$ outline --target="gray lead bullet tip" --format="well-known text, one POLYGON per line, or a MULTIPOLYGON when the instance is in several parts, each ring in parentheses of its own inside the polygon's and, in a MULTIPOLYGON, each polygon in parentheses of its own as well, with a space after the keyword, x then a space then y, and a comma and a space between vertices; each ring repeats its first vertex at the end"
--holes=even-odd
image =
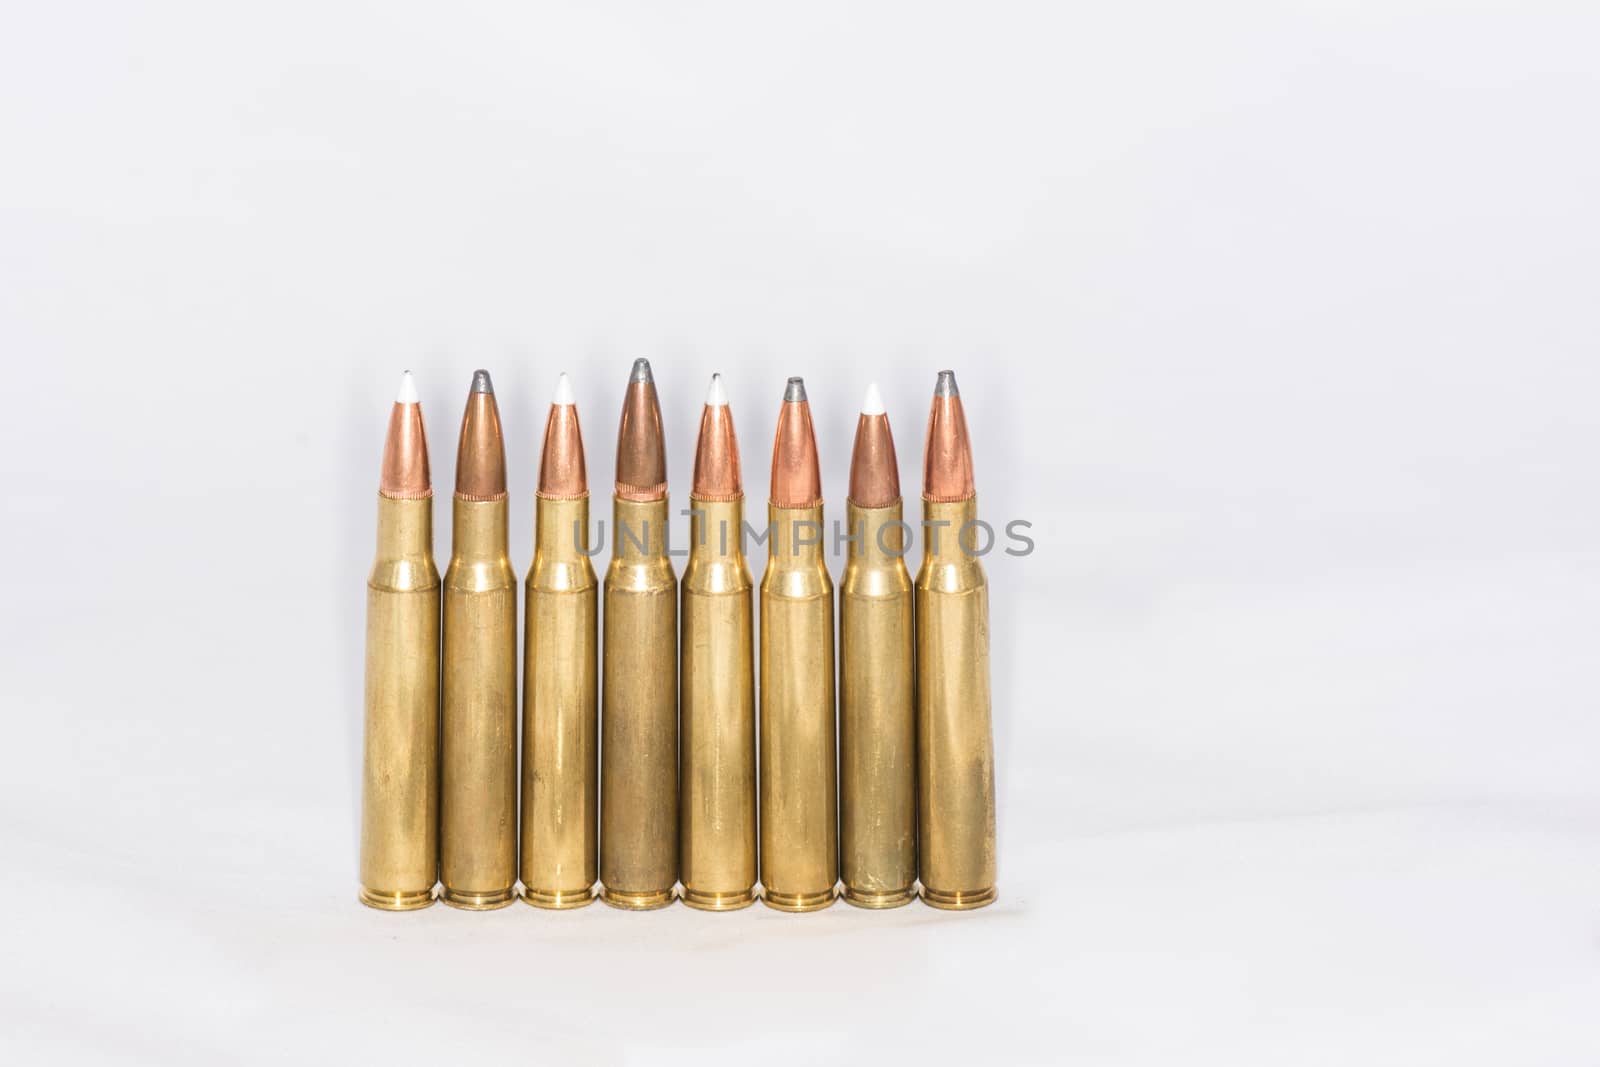
POLYGON ((630 382, 653 383, 653 375, 649 361, 643 358, 639 358, 634 361, 630 378, 630 382))
POLYGON ((952 397, 960 395, 956 382, 954 372, 950 370, 943 370, 939 372, 935 393, 939 397, 952 397))
POLYGON ((807 395, 802 377, 789 377, 787 383, 784 398, 785 402, 807 402, 807 395))
POLYGON ((475 393, 482 393, 493 394, 494 390, 488 370, 479 369, 474 372, 471 391, 475 393))

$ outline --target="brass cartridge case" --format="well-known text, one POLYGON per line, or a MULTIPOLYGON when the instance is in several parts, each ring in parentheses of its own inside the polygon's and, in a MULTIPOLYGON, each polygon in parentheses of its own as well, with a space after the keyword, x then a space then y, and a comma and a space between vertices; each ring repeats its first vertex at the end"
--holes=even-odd
POLYGON ((685 904, 705 910, 735 910, 754 902, 757 870, 755 706, 752 618, 752 581, 742 550, 743 500, 711 501, 691 497, 690 555, 681 584, 680 876, 685 904))
POLYGON ((767 565, 761 586, 760 719, 760 848, 763 901, 775 909, 794 912, 817 911, 834 903, 838 871, 837 794, 833 648, 833 584, 822 556, 822 507, 788 508, 769 505, 770 540, 767 565))
POLYGON ((588 499, 537 498, 536 556, 526 580, 523 715, 521 872, 525 901, 546 908, 573 908, 591 903, 597 874, 598 794, 597 623, 597 581, 588 557, 588 499))
POLYGON ((452 558, 444 578, 443 695, 441 753, 440 845, 441 898, 448 904, 473 911, 503 907, 513 900, 517 869, 517 701, 516 684, 517 578, 508 557, 508 505, 506 499, 470 501, 458 494, 454 499, 452 558))
POLYGON ((958 910, 983 906, 996 899, 996 832, 987 583, 980 562, 971 551, 976 530, 967 526, 977 518, 976 497, 952 502, 924 501, 924 556, 915 586, 917 637, 917 746, 920 874, 925 902, 936 907, 958 910))
POLYGON ((365 675, 363 792, 359 899, 368 906, 388 910, 411 910, 431 905, 438 868, 438 783, 440 582, 432 551, 432 498, 396 499, 379 494, 378 551, 368 579, 365 675))
POLYGON ((665 550, 669 505, 665 498, 652 501, 614 500, 613 555, 604 582, 604 657, 603 662, 600 872, 605 902, 621 908, 644 910, 665 906, 674 900, 678 866, 677 578, 665 550))
POLYGON ((916 823, 916 730, 912 583, 904 559, 907 527, 903 524, 901 503, 879 507, 847 506, 847 524, 853 537, 839 589, 841 870, 845 901, 864 908, 895 908, 914 899, 917 874, 916 823))

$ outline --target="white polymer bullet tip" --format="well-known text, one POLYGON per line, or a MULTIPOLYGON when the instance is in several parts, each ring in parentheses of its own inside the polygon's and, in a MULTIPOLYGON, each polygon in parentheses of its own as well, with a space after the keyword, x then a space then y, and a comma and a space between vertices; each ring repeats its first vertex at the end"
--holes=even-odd
POLYGON ((712 375, 705 402, 706 406, 726 406, 728 402, 727 394, 720 375, 717 373, 712 375))
POLYGON ((558 406, 570 406, 575 404, 575 395, 568 375, 564 372, 559 375, 552 403, 558 406))
POLYGON ((419 396, 413 375, 408 370, 403 372, 396 399, 396 403, 407 404, 419 403, 419 396))
POLYGON ((880 390, 876 382, 868 384, 862 404, 861 414, 870 416, 883 415, 886 411, 880 390))

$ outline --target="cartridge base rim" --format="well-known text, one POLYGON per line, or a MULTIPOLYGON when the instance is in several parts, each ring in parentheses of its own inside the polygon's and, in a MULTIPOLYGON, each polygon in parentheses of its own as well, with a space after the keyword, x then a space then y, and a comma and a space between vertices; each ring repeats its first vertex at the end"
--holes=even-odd
POLYGON ((462 910, 477 911, 496 910, 507 906, 515 900, 514 888, 486 893, 467 893, 444 888, 441 894, 441 900, 448 906, 462 910))
POLYGON ((724 893, 698 891, 685 888, 682 894, 683 903, 692 908, 705 911, 727 911, 740 910, 753 904, 757 898, 754 886, 740 891, 724 893))
POLYGON ((924 886, 921 894, 925 903, 933 907, 945 910, 967 910, 982 907, 992 903, 997 899, 998 893, 997 887, 992 886, 982 890, 946 892, 931 889, 924 886))
POLYGON ((601 900, 608 905, 622 910, 645 911, 667 907, 676 900, 676 892, 674 888, 640 892, 616 890, 608 887, 602 887, 601 900))
POLYGON ((551 910, 565 910, 587 906, 596 899, 592 886, 579 890, 546 890, 524 889, 523 900, 533 906, 551 910))
POLYGON ((770 890, 764 890, 761 898, 763 903, 776 910, 793 913, 812 912, 829 907, 837 900, 837 894, 831 886, 826 892, 795 894, 778 893, 770 890))
POLYGON ((431 906, 435 900, 432 890, 408 892, 378 892, 363 886, 359 889, 358 900, 365 906, 379 910, 390 911, 407 911, 418 910, 431 906))
POLYGON ((843 893, 843 899, 848 903, 858 908, 877 910, 897 908, 910 903, 917 895, 914 886, 901 890, 883 891, 872 891, 860 890, 846 886, 843 893))

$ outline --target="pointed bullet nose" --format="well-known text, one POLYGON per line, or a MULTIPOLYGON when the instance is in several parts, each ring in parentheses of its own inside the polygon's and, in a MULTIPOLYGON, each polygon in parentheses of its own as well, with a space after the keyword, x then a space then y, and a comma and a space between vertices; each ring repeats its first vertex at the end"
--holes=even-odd
POLYGON ((571 406, 575 404, 575 394, 569 376, 563 371, 559 376, 554 393, 552 403, 558 406, 571 406))
POLYGON ((653 376, 651 366, 648 360, 643 358, 639 358, 634 361, 630 378, 630 382, 647 383, 653 383, 653 376))
POLYGON ((728 396, 720 373, 714 373, 710 381, 705 401, 706 406, 726 406, 728 402, 728 396))
POLYGON ((494 390, 489 372, 484 369, 479 369, 474 372, 471 388, 471 392, 493 394, 494 390))

